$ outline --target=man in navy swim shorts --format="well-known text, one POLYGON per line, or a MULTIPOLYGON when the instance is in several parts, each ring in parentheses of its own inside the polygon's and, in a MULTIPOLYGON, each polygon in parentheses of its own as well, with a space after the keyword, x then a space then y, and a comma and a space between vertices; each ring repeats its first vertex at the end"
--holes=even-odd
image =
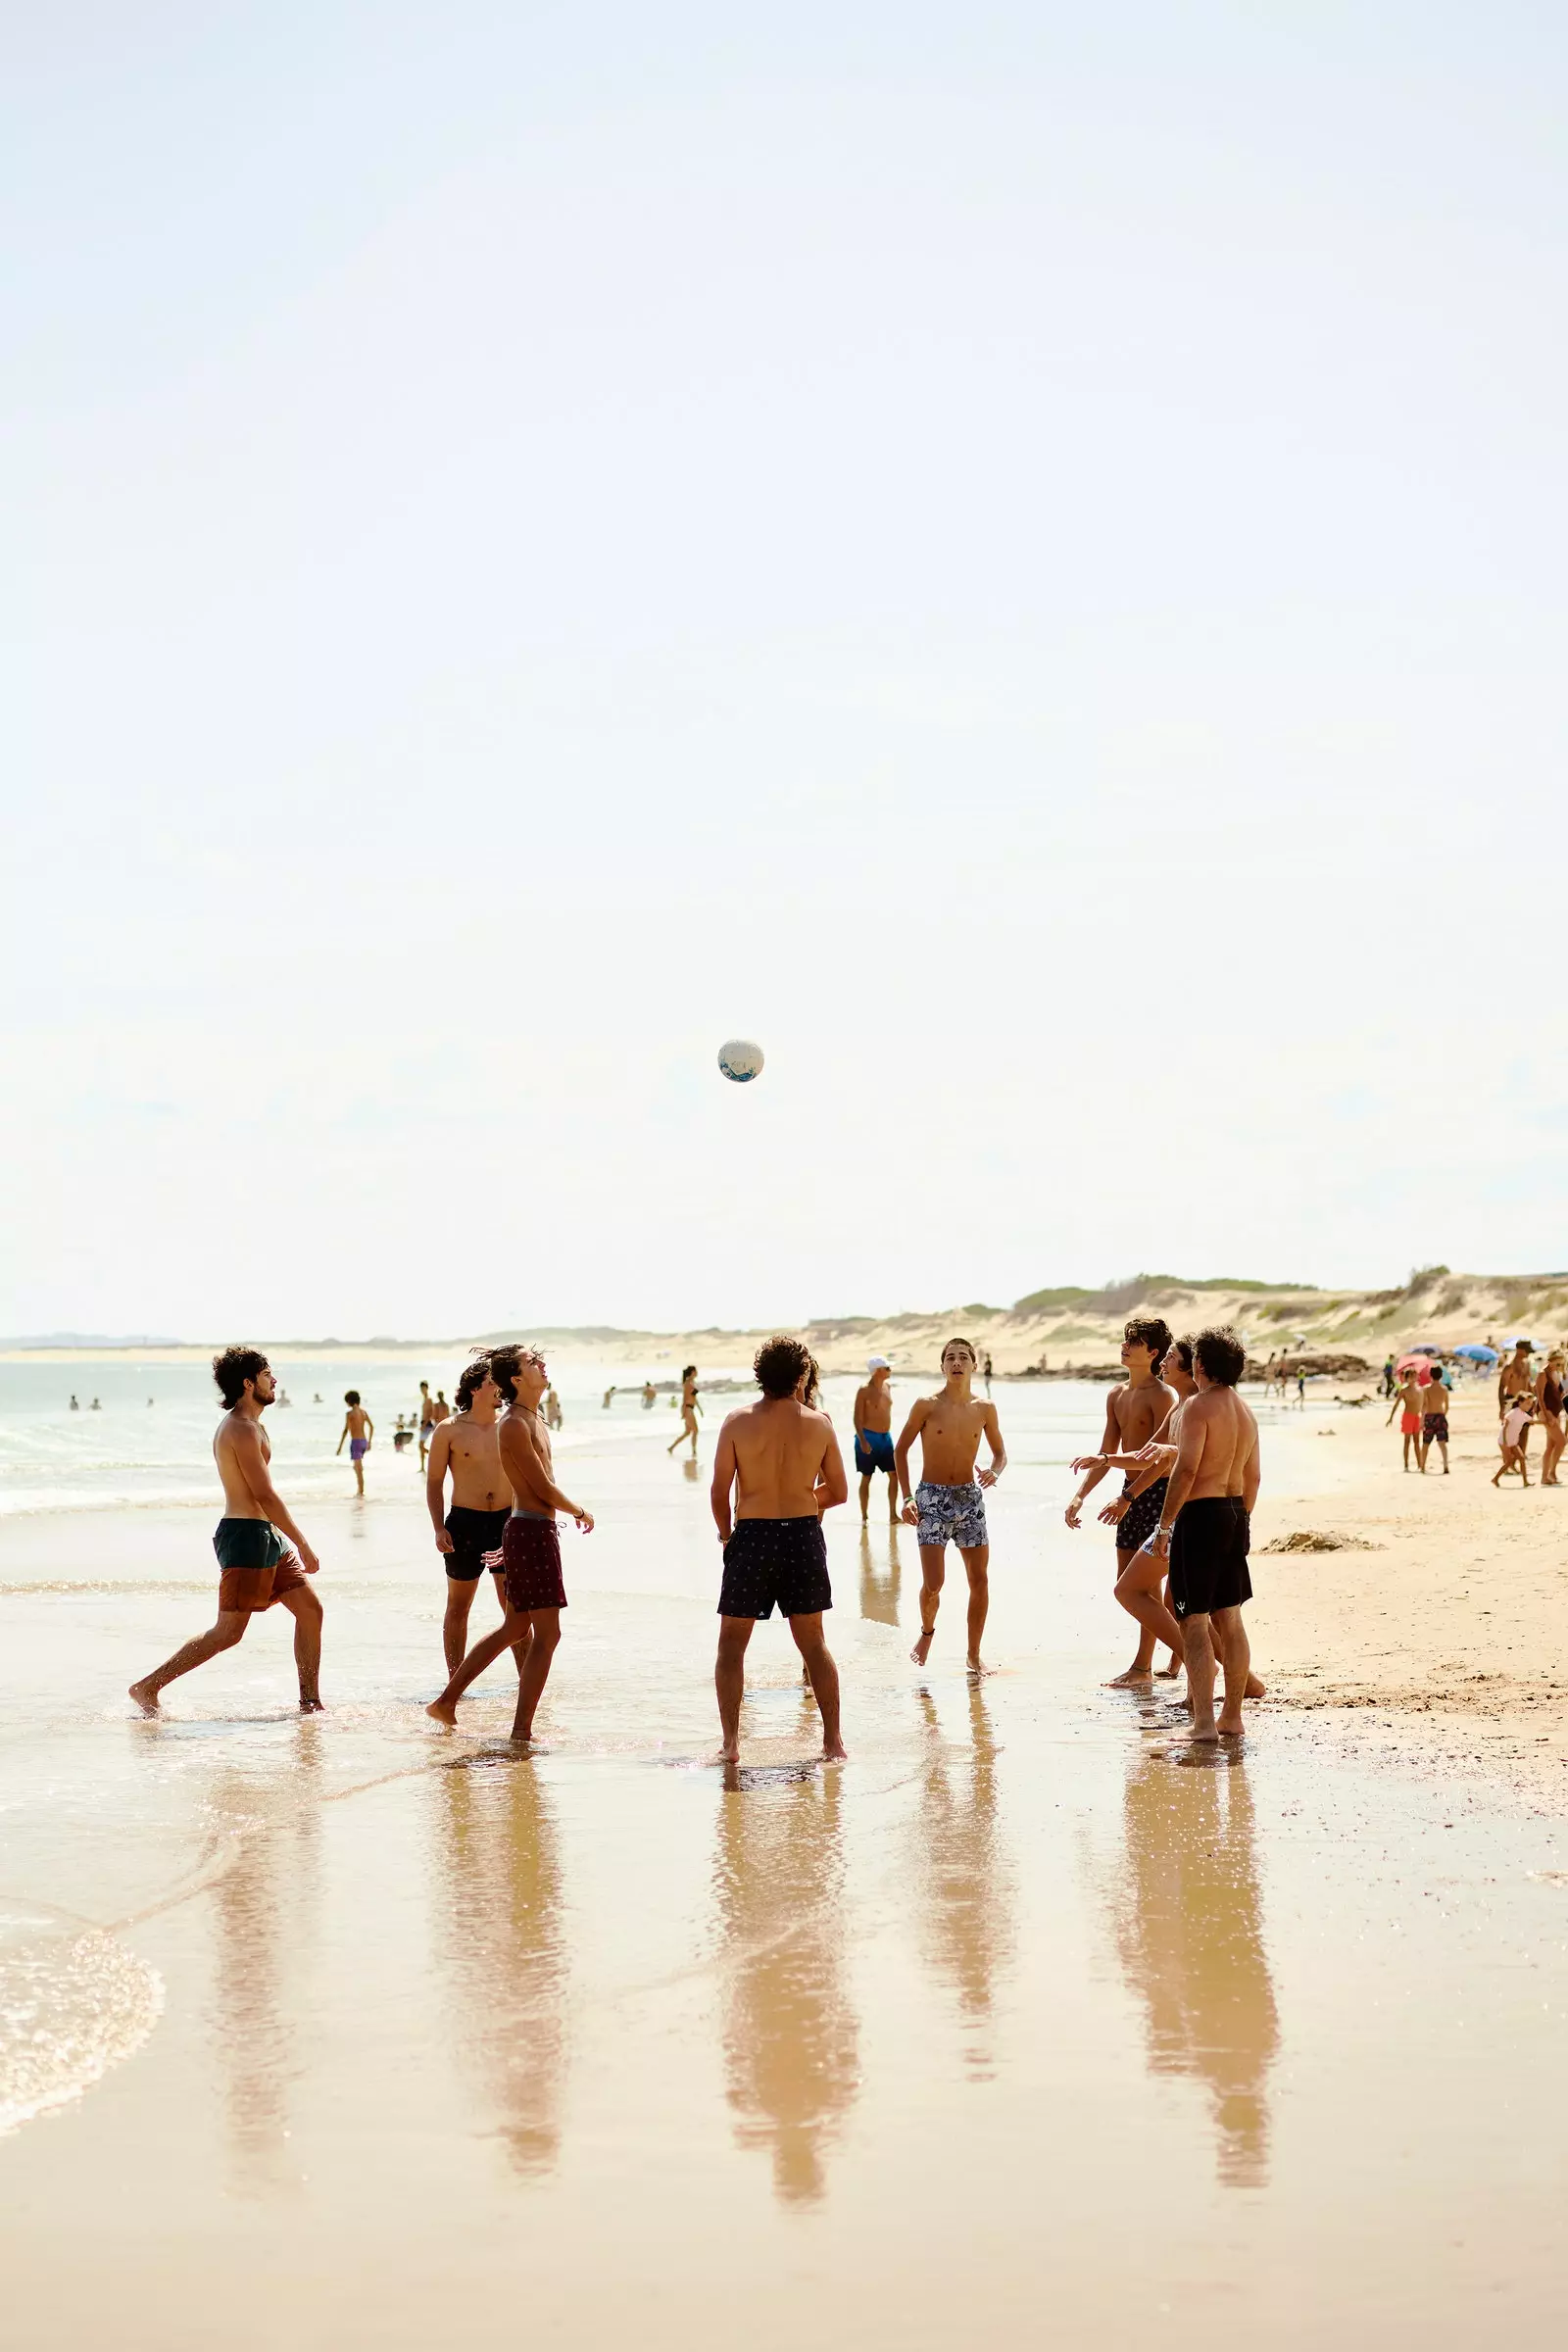
POLYGON ((868 1359, 868 1380, 857 1393, 854 1409, 855 1439, 855 1466, 859 1478, 860 1516, 863 1524, 868 1520, 868 1502, 872 1476, 881 1471, 889 1480, 889 1522, 898 1524, 900 1509, 896 1455, 891 1434, 892 1406, 890 1367, 886 1358, 875 1354, 868 1359))

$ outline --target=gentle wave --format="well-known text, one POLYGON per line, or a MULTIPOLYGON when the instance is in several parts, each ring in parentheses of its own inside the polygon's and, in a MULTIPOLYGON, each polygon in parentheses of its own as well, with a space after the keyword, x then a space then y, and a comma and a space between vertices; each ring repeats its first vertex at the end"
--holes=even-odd
POLYGON ((163 1978, 110 1934, 95 1929, 36 1934, 37 1922, 12 1921, 0 1949, 0 2135, 77 2098, 146 2041, 163 2012, 163 1978))

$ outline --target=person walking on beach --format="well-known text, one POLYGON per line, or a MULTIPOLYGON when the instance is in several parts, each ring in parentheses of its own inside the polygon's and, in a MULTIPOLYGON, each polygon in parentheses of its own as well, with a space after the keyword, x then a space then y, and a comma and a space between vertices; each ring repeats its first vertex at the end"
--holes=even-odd
POLYGON ((872 1477, 879 1471, 887 1475, 890 1524, 898 1524, 900 1515, 898 1476, 891 1427, 893 1406, 888 1360, 879 1354, 868 1358, 868 1381, 857 1391, 854 1406, 854 1460, 858 1477, 861 1523, 868 1522, 868 1501, 872 1477))
POLYGON ((710 1504, 723 1559, 714 1684, 721 1730, 720 1762, 738 1763, 745 1655, 757 1621, 770 1617, 775 1603, 786 1617, 816 1699, 822 1725, 824 1761, 843 1761, 838 1672, 825 1642, 822 1618, 833 1602, 821 1523, 823 1512, 847 1500, 848 1483, 831 1422, 804 1401, 814 1369, 809 1352, 798 1339, 775 1335, 757 1353, 753 1369, 761 1394, 757 1402, 728 1414, 721 1426, 710 1488, 710 1504))
POLYGON ((940 1360, 945 1386, 934 1396, 916 1399, 895 1450, 905 1522, 916 1526, 921 1564, 920 1631, 909 1656, 918 1666, 927 1663, 945 1580, 945 1551, 950 1541, 959 1549, 969 1584, 966 1665, 972 1676, 985 1673, 979 1646, 989 1608, 989 1539, 984 1496, 1005 1468, 1006 1457, 995 1405, 971 1395, 977 1355, 969 1340, 955 1337, 946 1344, 940 1360), (917 1437, 921 1446, 923 1476, 911 1494, 908 1455, 917 1437), (976 1475, 975 1464, 982 1436, 990 1446, 990 1465, 976 1475))
POLYGON ((1491 1483, 1496 1487, 1504 1475, 1517 1471, 1525 1487, 1530 1486, 1525 1448, 1525 1442, 1533 1406, 1527 1398, 1515 1396, 1508 1406, 1499 1428, 1498 1440, 1501 1456, 1499 1467, 1491 1483))
POLYGON ((987 1397, 991 1397, 992 1390, 993 1368, 993 1359, 991 1354, 988 1350, 983 1359, 982 1370, 985 1389, 987 1397))
POLYGON ((689 1365, 683 1369, 680 1406, 682 1417, 682 1430, 666 1449, 666 1454, 673 1453, 686 1439, 690 1439, 692 1459, 696 1460, 698 1447, 698 1417, 702 1411, 700 1400, 696 1365, 689 1365))
POLYGON ((1128 1378, 1108 1393, 1102 1452, 1075 1460, 1071 1468, 1085 1474, 1064 1514, 1068 1528, 1078 1530, 1083 1503, 1111 1466, 1123 1466, 1123 1491, 1099 1515, 1115 1533, 1115 1598, 1139 1622, 1140 1634, 1134 1661, 1109 1687, 1131 1687, 1152 1681, 1156 1642, 1162 1641, 1171 1652, 1170 1674, 1178 1671, 1182 1647, 1181 1629, 1159 1595, 1166 1566, 1145 1548, 1159 1518, 1166 1492, 1165 1476, 1131 1464, 1128 1459, 1160 1436, 1178 1403, 1178 1393, 1160 1377, 1174 1339, 1160 1317, 1133 1317, 1126 1322, 1120 1353, 1128 1378))
POLYGON ((421 1380, 419 1384, 418 1424, 419 1465, 421 1471, 425 1470, 428 1448, 435 1424, 434 1402, 430 1396, 428 1381, 421 1380))
MULTIPOLYGON (((444 1558, 447 1584, 442 1645, 449 1676, 463 1664, 473 1598, 488 1562, 503 1618, 507 1609, 504 1570, 500 1556, 512 1504, 512 1491, 501 1460, 497 1418, 503 1396, 486 1357, 477 1356, 464 1369, 456 1388, 457 1412, 436 1427, 430 1446, 426 1478, 426 1496, 438 1554, 444 1558), (444 1508, 447 1475, 452 1481, 452 1507, 444 1508)), ((522 1645, 515 1653, 519 1676, 523 1667, 522 1645)))
POLYGON ((1396 1410, 1399 1414, 1402 1445, 1402 1466, 1407 1472, 1411 1465, 1411 1450, 1414 1446, 1419 1469, 1424 1399, 1414 1367, 1408 1366, 1402 1382, 1397 1388, 1386 1423, 1387 1428, 1393 1420, 1396 1410))
POLYGON ((1442 1455, 1443 1475, 1449 1475, 1448 1451, 1449 1430, 1447 1411, 1449 1400, 1449 1389, 1442 1366, 1435 1361, 1431 1367, 1429 1381, 1422 1402, 1422 1432, 1419 1449, 1419 1469, 1425 1474, 1430 1449, 1436 1444, 1442 1455))
POLYGON ((508 1344, 490 1352, 490 1371, 508 1406, 498 1428, 499 1455, 514 1499, 504 1527, 501 1555, 508 1610, 499 1629, 479 1641, 426 1711, 435 1720, 455 1728, 457 1703, 466 1690, 508 1647, 522 1650, 517 1704, 511 1737, 519 1743, 531 1740, 533 1721, 561 1637, 560 1613, 567 1604, 563 1578, 557 1511, 568 1513, 584 1534, 593 1532, 594 1518, 554 1484, 550 1439, 538 1409, 549 1383, 544 1357, 534 1348, 508 1344))
POLYGON ((294 1648, 302 1713, 321 1710, 318 1685, 322 1608, 305 1578, 317 1574, 319 1562, 272 1484, 270 1471, 270 1447, 260 1418, 276 1394, 273 1375, 262 1351, 236 1344, 214 1358, 213 1372, 226 1410, 215 1434, 213 1449, 223 1493, 223 1514, 213 1539, 220 1571, 218 1616, 209 1631, 192 1639, 150 1675, 130 1687, 129 1695, 147 1716, 159 1713, 160 1694, 168 1685, 242 1640, 252 1616, 279 1601, 295 1620, 294 1648))
POLYGON ((1557 1466, 1568 1441, 1563 1422, 1565 1396, 1565 1357, 1563 1348, 1556 1348, 1550 1352, 1535 1385, 1537 1415, 1543 1427, 1544 1449, 1540 1484, 1558 1486, 1557 1466))
POLYGON ((1251 1657, 1241 1611, 1252 1594, 1249 1570, 1250 1520, 1260 1482, 1258 1433, 1254 1416, 1236 1391, 1246 1365, 1246 1349, 1233 1331, 1223 1326, 1200 1332, 1194 1343, 1194 1373, 1198 1394, 1182 1405, 1176 1454, 1153 1543, 1155 1556, 1168 1560, 1172 1612, 1182 1629, 1195 1742, 1209 1744, 1225 1737, 1240 1738, 1251 1657), (1224 1705, 1216 1721, 1214 1699, 1216 1647, 1223 1662, 1224 1705))
POLYGON ((345 1393, 346 1418, 335 1452, 340 1457, 344 1442, 348 1442, 357 1484, 357 1492, 362 1498, 365 1494, 364 1461, 373 1440, 373 1423, 362 1404, 360 1392, 354 1388, 345 1393))
POLYGON ((1396 1360, 1392 1350, 1384 1365, 1381 1379, 1382 1395, 1386 1399, 1393 1396, 1396 1385, 1396 1360))

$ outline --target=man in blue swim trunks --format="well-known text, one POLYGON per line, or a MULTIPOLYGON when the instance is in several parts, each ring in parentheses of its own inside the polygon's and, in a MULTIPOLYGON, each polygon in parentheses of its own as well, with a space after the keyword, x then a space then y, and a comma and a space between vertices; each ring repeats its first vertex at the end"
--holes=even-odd
POLYGON ((895 1450, 906 1523, 916 1525, 922 1571, 921 1632, 909 1655, 922 1667, 930 1651, 945 1576, 945 1551, 948 1542, 957 1544, 969 1582, 967 1667, 973 1676, 985 1672, 978 1648, 988 1610, 989 1540, 982 1490, 995 1486, 1006 1460, 995 1405, 971 1395, 977 1357, 971 1342, 959 1337, 949 1341, 942 1353, 943 1389, 936 1396, 916 1400, 895 1450), (921 1441, 923 1477, 911 1495, 907 1458, 916 1436, 921 1441), (982 1436, 990 1446, 991 1466, 976 1473, 975 1463, 982 1436))
POLYGON ((855 1465, 858 1474, 861 1523, 868 1521, 868 1501, 872 1476, 881 1470, 888 1477, 890 1524, 899 1524, 900 1510, 897 1463, 891 1432, 892 1405, 889 1362, 883 1355, 872 1355, 868 1360, 868 1382, 858 1391, 854 1404, 855 1465))

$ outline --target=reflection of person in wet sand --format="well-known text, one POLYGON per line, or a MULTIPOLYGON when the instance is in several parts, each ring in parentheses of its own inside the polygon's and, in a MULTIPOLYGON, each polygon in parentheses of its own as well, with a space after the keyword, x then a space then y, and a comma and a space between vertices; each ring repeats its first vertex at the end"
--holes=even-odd
POLYGON ((967 1692, 970 1754, 962 1760, 943 1734, 937 1703, 928 1691, 918 1693, 930 1744, 919 1808, 912 1825, 918 1853, 919 1920, 936 1975, 956 1993, 970 2044, 965 2053, 972 2072, 989 2076, 992 2052, 979 2032, 990 2024, 996 1971, 1010 1957, 1013 1942, 1012 1879, 1002 1854, 997 1818, 997 1747, 981 1683, 971 1680, 967 1692))
POLYGON ((862 1524, 859 1540, 860 1589, 859 1593, 861 1619, 897 1628, 900 1621, 899 1608, 901 1574, 896 1524, 889 1534, 886 1580, 879 1573, 879 1565, 873 1550, 868 1526, 862 1524))
POLYGON ((1263 1935, 1262 1909, 1253 1851, 1253 1807, 1244 1768, 1177 1773, 1147 1751, 1130 1766, 1124 1802, 1125 1877, 1115 1903, 1117 1940, 1125 1976, 1146 2005, 1152 2071, 1193 2077, 1208 2085, 1218 2133, 1220 2179, 1232 2186, 1265 2186, 1268 2156, 1267 2080, 1279 2046, 1278 2019, 1263 1935))
POLYGON ((1152 1465, 1130 1465, 1126 1459, 1159 1437, 1178 1402, 1177 1394, 1160 1376, 1174 1340, 1160 1317, 1135 1317, 1126 1322, 1120 1354, 1129 1378, 1108 1393, 1102 1452, 1074 1460, 1072 1470, 1086 1473, 1065 1513, 1066 1525, 1076 1531, 1083 1502, 1111 1466, 1124 1467, 1123 1492, 1101 1511, 1101 1520, 1115 1530, 1116 1599, 1138 1622, 1140 1630, 1134 1663, 1109 1686, 1116 1688, 1151 1682, 1157 1641, 1170 1651, 1172 1676, 1180 1670, 1181 1631, 1160 1595, 1165 1567, 1143 1548, 1158 1522, 1166 1489, 1165 1475, 1152 1465))
POLYGON ((844 1972, 840 1776, 832 1775, 762 1788, 728 1788, 720 1800, 717 1857, 713 1877, 722 1930, 726 1994, 722 2044, 728 2094, 742 2146, 771 2150, 775 2195, 786 2204, 806 2204, 824 2194, 824 2153, 855 2099, 859 2079, 858 2025, 844 1972))
POLYGON ((886 1358, 875 1354, 868 1359, 868 1381, 857 1391, 854 1406, 855 1466, 859 1478, 860 1519, 867 1522, 869 1494, 873 1475, 882 1471, 888 1479, 889 1520, 896 1524, 900 1516, 898 1474, 891 1426, 893 1407, 890 1381, 890 1367, 886 1358))
POLYGON ((666 1449, 666 1453, 673 1453, 689 1437, 692 1458, 696 1459, 698 1441, 698 1416, 702 1414, 696 1365, 689 1365, 683 1369, 680 1407, 683 1427, 677 1437, 666 1449))
POLYGON ((552 2172, 559 2155, 566 2048, 564 2016, 567 1981, 560 1845, 548 1792, 529 1759, 499 1771, 446 1770, 430 1776, 439 1815, 432 1912, 448 1947, 448 1974, 458 1999, 451 2013, 462 2059, 499 2108, 499 2130, 518 2173, 534 2179, 552 2172))
POLYGON ((212 1445, 222 1487, 224 1512, 213 1539, 220 1574, 217 1622, 208 1632, 192 1639, 152 1674, 130 1687, 130 1695, 145 1714, 158 1713, 160 1693, 169 1684, 244 1639, 252 1616, 279 1601, 295 1621, 294 1650, 302 1711, 318 1712, 322 1608, 305 1578, 318 1572, 318 1560, 270 1482, 269 1442, 260 1417, 275 1396, 275 1380, 265 1356, 257 1349, 232 1345, 214 1359, 213 1375, 227 1408, 212 1445))
POLYGON ((988 1611, 989 1537, 982 1490, 994 1487, 1006 1462, 996 1406, 971 1395, 977 1355, 969 1340, 956 1337, 944 1347, 941 1361, 945 1387, 933 1396, 916 1399, 898 1444, 895 1454, 906 1524, 916 1525, 922 1571, 921 1631, 910 1653, 913 1662, 925 1664, 933 1639, 945 1576, 945 1549, 950 1541, 958 1547, 968 1577, 967 1666, 972 1673, 984 1672, 979 1646, 988 1611), (922 1477, 911 1495, 908 1453, 917 1437, 922 1448, 922 1477), (975 1463, 982 1436, 990 1446, 991 1464, 976 1475, 975 1463))
POLYGON ((434 1719, 454 1728, 457 1704, 464 1690, 508 1647, 524 1647, 513 1740, 531 1740, 533 1720, 560 1639, 560 1613, 566 1606, 556 1513, 564 1510, 585 1534, 593 1532, 593 1516, 568 1498, 554 1483, 551 1445, 538 1408, 549 1383, 544 1359, 535 1349, 510 1345, 492 1350, 489 1368, 509 1405, 497 1434, 501 1462, 514 1499, 504 1530, 502 1552, 508 1610, 499 1629, 482 1639, 453 1675, 443 1692, 425 1711, 434 1719))
POLYGON ((746 1651, 757 1622, 769 1618, 776 1603, 789 1624, 821 1712, 823 1759, 843 1760, 838 1674, 823 1635, 822 1615, 832 1604, 821 1513, 847 1500, 848 1484, 830 1420, 802 1401, 814 1369, 809 1352, 799 1340, 777 1335, 759 1350, 753 1366, 761 1395, 757 1402, 728 1415, 720 1429, 710 1498, 725 1563, 718 1608, 721 1620, 714 1677, 725 1762, 737 1761, 746 1651))
POLYGON ((1169 1563, 1170 1607, 1182 1629, 1195 1740, 1205 1743, 1243 1734, 1242 1705, 1249 1689, 1250 1658, 1241 1609, 1252 1595, 1249 1570, 1250 1524, 1260 1482, 1258 1433, 1254 1416, 1236 1392, 1246 1361, 1245 1348, 1229 1328, 1209 1328, 1194 1341, 1194 1375, 1199 1394, 1183 1404, 1177 1437, 1177 1453, 1153 1544, 1154 1556, 1169 1563), (1217 1724, 1213 1706, 1216 1647, 1223 1663, 1225 1699, 1217 1724))

